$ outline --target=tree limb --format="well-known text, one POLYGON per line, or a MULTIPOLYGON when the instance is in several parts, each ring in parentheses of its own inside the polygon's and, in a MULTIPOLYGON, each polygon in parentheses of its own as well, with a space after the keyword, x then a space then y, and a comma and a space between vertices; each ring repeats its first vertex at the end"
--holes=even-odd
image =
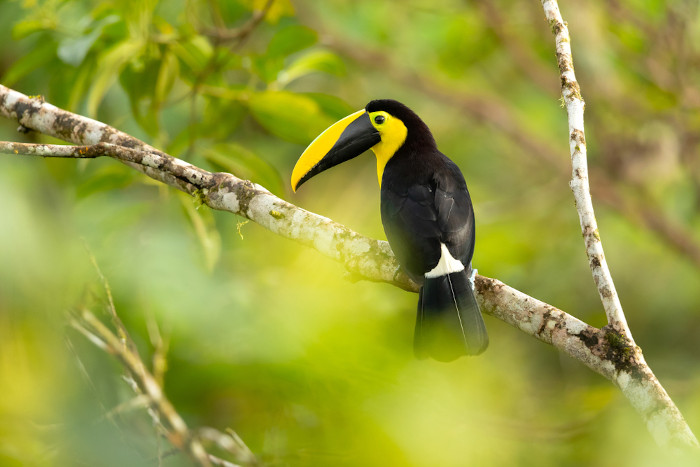
POLYGON ((561 90, 568 116, 570 149, 572 165, 572 178, 570 185, 574 195, 591 271, 604 307, 609 325, 622 334, 634 345, 633 337, 627 323, 604 253, 595 215, 590 192, 583 117, 585 104, 581 95, 580 88, 575 76, 568 29, 560 14, 556 0, 542 0, 543 8, 556 39, 556 53, 561 81, 561 90))
MULTIPOLYGON (((615 332, 613 335, 637 363, 654 387, 655 396, 660 400, 670 400, 668 395, 653 374, 644 359, 641 350, 635 343, 629 328, 604 255, 600 234, 597 225, 590 192, 584 128, 584 103, 574 70, 570 38, 567 25, 563 20, 556 0, 541 0, 545 15, 555 36, 556 54, 561 81, 561 91, 568 117, 570 150, 572 165, 572 179, 570 183, 579 217, 590 268, 606 313, 609 328, 615 332)), ((659 411, 667 410, 666 418, 682 420, 682 416, 675 406, 663 409, 652 404, 643 404, 641 399, 630 399, 637 410, 641 412, 651 432, 661 444, 668 443, 663 437, 675 437, 692 445, 698 446, 697 441, 687 425, 675 424, 675 433, 668 433, 667 427, 662 428, 658 426, 659 411)), ((623 374, 617 374, 614 380, 623 391, 630 382, 629 377, 623 374)))
MULTIPOLYGON (((0 85, 0 114, 17 121, 25 127, 82 146, 74 149, 56 148, 63 158, 68 153, 81 157, 108 156, 125 163, 151 177, 194 196, 212 208, 231 212, 249 219, 277 234, 311 247, 344 265, 348 270, 365 279, 389 283, 410 291, 418 291, 418 286, 398 270, 398 264, 387 242, 365 237, 334 221, 302 209, 273 195, 265 188, 227 173, 212 173, 161 152, 137 139, 100 122, 68 112, 0 85)), ((660 445, 697 446, 697 441, 679 411, 644 361, 640 348, 632 345, 615 329, 597 329, 558 309, 512 288, 495 279, 477 275, 476 288, 482 310, 555 347, 615 383, 646 421, 648 428, 660 445)), ((0 142, 0 152, 21 155, 49 155, 51 146, 0 142)))

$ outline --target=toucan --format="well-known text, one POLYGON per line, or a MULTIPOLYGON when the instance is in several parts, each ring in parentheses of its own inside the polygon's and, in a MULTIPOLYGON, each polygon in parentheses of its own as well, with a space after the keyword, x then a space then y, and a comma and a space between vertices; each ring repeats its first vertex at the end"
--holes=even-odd
POLYGON ((294 191, 315 175, 371 149, 376 156, 381 198, 381 219, 387 239, 401 267, 420 287, 414 338, 414 351, 418 358, 430 357, 440 361, 452 361, 463 355, 478 355, 488 346, 488 334, 475 296, 471 261, 475 243, 475 221, 472 203, 464 177, 456 164, 438 150, 434 137, 425 123, 407 106, 394 100, 382 99, 369 102, 366 107, 342 119, 325 130, 306 148, 293 169, 291 184, 294 191))

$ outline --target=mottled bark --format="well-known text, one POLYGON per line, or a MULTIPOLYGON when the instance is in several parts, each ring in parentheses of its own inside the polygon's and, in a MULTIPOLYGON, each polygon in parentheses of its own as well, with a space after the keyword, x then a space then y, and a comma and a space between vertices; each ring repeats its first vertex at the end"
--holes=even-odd
MULTIPOLYGON (((556 0, 541 0, 545 15, 555 37, 556 55, 561 81, 561 92, 568 116, 570 153, 572 166, 572 178, 569 184, 573 192, 591 272, 607 316, 608 325, 601 330, 602 334, 588 336, 586 343, 592 353, 605 363, 599 371, 610 379, 618 386, 644 418, 648 428, 659 444, 666 445, 698 447, 698 442, 679 411, 644 360, 641 350, 635 343, 627 322, 604 254, 590 193, 586 142, 584 130, 584 103, 574 69, 570 38, 567 25, 563 20, 556 0)), ((581 355, 583 363, 589 364, 586 355, 581 355)))
POLYGON ((568 29, 562 18, 556 0, 543 0, 542 3, 546 17, 555 36, 557 61, 560 73, 562 97, 568 114, 570 151, 572 166, 572 178, 569 185, 573 191, 591 271, 605 310, 609 325, 627 337, 633 343, 632 335, 627 324, 603 251, 590 193, 587 157, 587 150, 584 129, 584 112, 585 104, 582 98, 579 84, 575 76, 568 29))

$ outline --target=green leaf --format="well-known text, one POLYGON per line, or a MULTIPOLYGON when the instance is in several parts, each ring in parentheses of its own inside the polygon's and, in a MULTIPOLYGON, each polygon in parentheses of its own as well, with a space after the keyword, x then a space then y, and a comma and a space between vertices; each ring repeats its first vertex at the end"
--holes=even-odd
POLYGON ((344 62, 335 54, 329 51, 321 50, 315 50, 307 53, 298 58, 280 74, 278 82, 283 86, 294 80, 314 72, 321 72, 339 76, 346 74, 346 68, 344 62))
POLYGON ((252 95, 249 102, 249 107, 254 118, 269 132, 285 140, 300 144, 307 144, 326 128, 334 122, 322 112, 320 106, 312 99, 306 96, 284 91, 263 91, 252 95))
POLYGON ((14 40, 20 40, 36 32, 55 29, 55 24, 51 21, 44 19, 34 20, 36 19, 29 19, 18 23, 13 27, 12 36, 14 40))
POLYGON ((234 143, 221 143, 208 148, 203 153, 206 159, 218 170, 228 172, 233 174, 240 178, 250 180, 263 186, 276 195, 282 195, 285 191, 284 184, 280 175, 276 168, 255 153, 244 147, 234 143))
POLYGON ((268 45, 268 49, 265 54, 251 55, 250 58, 253 71, 266 83, 271 83, 278 80, 281 72, 285 66, 285 60, 288 56, 313 45, 317 40, 317 36, 314 31, 306 27, 296 25, 292 25, 279 30, 273 37, 268 45))
POLYGON ((78 184, 76 188, 76 196, 79 198, 85 198, 96 193, 110 191, 115 191, 129 186, 134 180, 134 172, 129 170, 124 170, 124 167, 117 164, 109 164, 101 167, 95 171, 90 173, 83 183, 78 184))
POLYGON ((87 98, 87 112, 88 116, 93 117, 96 115, 98 106, 111 85, 115 82, 119 74, 127 63, 132 59, 139 56, 144 46, 141 41, 128 40, 120 43, 111 48, 104 54, 98 60, 97 72, 87 98))
POLYGON ((126 66, 119 77, 121 86, 128 95, 132 114, 134 118, 145 131, 154 138, 158 136, 159 130, 159 121, 157 112, 158 108, 154 103, 154 97, 156 93, 155 88, 161 65, 159 61, 151 60, 142 64, 140 70, 136 71, 134 66, 126 66))
POLYGON ((179 62, 174 54, 170 51, 166 51, 162 57, 161 64, 155 86, 155 90, 153 102, 155 107, 159 107, 161 103, 166 100, 179 74, 179 62))
POLYGON ((65 63, 75 66, 79 66, 81 64, 89 50, 100 35, 102 31, 94 31, 82 37, 68 38, 61 41, 58 47, 57 52, 58 57, 65 63))
POLYGON ((249 114, 247 106, 243 103, 239 101, 218 98, 204 97, 204 106, 198 128, 198 133, 201 137, 210 139, 214 141, 225 141, 238 126, 249 114))
POLYGON ((192 74, 197 74, 206 66, 213 52, 213 48, 206 38, 202 36, 196 35, 183 42, 175 42, 171 44, 171 49, 176 56, 182 61, 185 66, 182 71, 188 70, 192 74))
POLYGON ((78 106, 84 96, 89 85, 89 80, 92 76, 94 68, 94 63, 91 63, 89 67, 85 62, 79 69, 76 78, 71 81, 72 85, 66 106, 69 111, 78 111, 78 106))
POLYGON ((197 206, 191 197, 182 193, 178 198, 194 232, 199 242, 203 254, 205 267, 210 272, 213 270, 221 255, 221 237, 216 227, 215 220, 211 210, 197 206))
POLYGON ((249 58, 251 59, 252 71, 266 83, 271 83, 277 80, 280 73, 284 66, 284 57, 269 57, 266 55, 253 55, 249 58))
POLYGON ((317 41, 317 33, 311 29, 307 27, 299 25, 292 25, 281 29, 273 36, 268 46, 267 55, 275 57, 285 57, 299 51, 314 45, 317 41))
POLYGON ((303 95, 313 99, 318 104, 322 111, 324 113, 330 117, 335 121, 339 120, 352 113, 358 110, 358 109, 352 107, 342 99, 336 96, 320 93, 304 93, 303 95))
POLYGON ((59 44, 57 52, 58 57, 65 63, 75 66, 79 66, 83 61, 88 52, 95 42, 102 34, 104 28, 108 25, 119 21, 119 17, 115 15, 111 15, 104 18, 95 24, 92 31, 80 37, 70 37, 62 40, 59 44))
POLYGON ((4 85, 11 86, 19 80, 34 70, 44 65, 48 65, 55 56, 56 44, 51 40, 39 41, 39 44, 27 54, 16 61, 3 77, 2 81, 4 85))

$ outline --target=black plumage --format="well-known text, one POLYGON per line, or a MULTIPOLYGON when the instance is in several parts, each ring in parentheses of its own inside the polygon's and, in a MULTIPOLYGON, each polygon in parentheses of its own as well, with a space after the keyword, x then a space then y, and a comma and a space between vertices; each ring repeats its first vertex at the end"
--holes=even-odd
POLYGON ((488 344, 488 337, 469 277, 475 241, 475 225, 472 204, 465 180, 457 165, 438 150, 431 132, 422 120, 406 106, 393 100, 377 100, 369 103, 366 108, 367 112, 384 111, 401 120, 407 129, 406 140, 388 161, 382 174, 381 193, 381 216, 387 238, 401 266, 412 279, 422 285, 420 290, 414 342, 417 356, 449 361, 463 355, 474 355, 483 352, 488 344), (429 278, 424 275, 436 267, 441 257, 441 244, 445 245, 452 257, 464 264, 464 270, 429 278))
POLYGON ((463 355, 475 355, 484 351, 488 344, 488 337, 470 280, 475 238, 475 225, 472 204, 465 180, 457 165, 439 151, 431 132, 422 120, 406 106, 394 100, 373 100, 363 110, 353 113, 328 128, 307 147, 293 169, 291 183, 294 190, 317 174, 371 149, 377 157, 377 169, 381 185, 381 214, 386 236, 403 270, 415 281, 421 285, 415 331, 414 347, 417 357, 429 357, 449 362, 463 355))

